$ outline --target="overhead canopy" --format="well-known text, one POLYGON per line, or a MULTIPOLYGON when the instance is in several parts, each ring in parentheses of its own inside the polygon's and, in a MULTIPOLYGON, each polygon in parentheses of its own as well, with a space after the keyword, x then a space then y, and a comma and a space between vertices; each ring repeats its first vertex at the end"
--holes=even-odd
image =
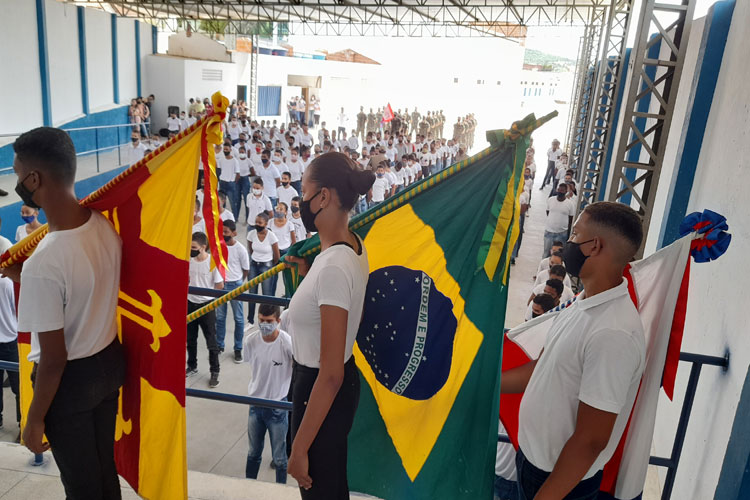
POLYGON ((527 26, 582 26, 591 23, 592 10, 601 10, 610 6, 611 0, 332 0, 109 0, 65 0, 69 3, 102 8, 121 16, 153 20, 217 20, 230 22, 227 32, 248 33, 251 28, 246 22, 269 22, 288 23, 290 31, 318 34, 356 34, 418 36, 461 36, 466 30, 500 37, 523 38, 527 26))

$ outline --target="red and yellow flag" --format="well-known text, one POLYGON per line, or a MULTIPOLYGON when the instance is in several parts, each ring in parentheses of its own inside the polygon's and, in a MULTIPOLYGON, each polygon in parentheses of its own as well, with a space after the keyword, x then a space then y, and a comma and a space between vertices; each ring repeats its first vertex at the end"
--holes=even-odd
MULTIPOLYGON (((117 316, 119 336, 127 355, 127 378, 120 394, 116 426, 115 455, 118 471, 141 496, 148 499, 187 498, 186 422, 185 417, 186 292, 189 282, 189 258, 199 160, 204 164, 204 215, 214 262, 222 274, 225 270, 227 250, 222 237, 223 228, 219 217, 213 144, 222 143, 221 125, 229 101, 218 93, 213 96, 214 114, 198 122, 137 163, 81 202, 85 206, 100 211, 113 225, 122 239, 122 268, 117 316)), ((31 399, 29 351, 27 335, 19 337, 22 413, 25 418, 31 399)), ((26 260, 47 231, 45 226, 3 254, 0 267, 26 260)))

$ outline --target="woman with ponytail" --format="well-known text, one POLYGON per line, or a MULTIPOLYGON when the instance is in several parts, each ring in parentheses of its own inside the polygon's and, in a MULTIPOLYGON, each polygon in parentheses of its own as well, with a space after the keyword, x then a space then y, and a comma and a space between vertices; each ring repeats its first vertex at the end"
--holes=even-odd
POLYGON ((287 257, 305 278, 293 296, 289 309, 293 342, 294 366, 292 381, 293 407, 291 421, 293 443, 287 472, 298 481, 303 500, 330 500, 349 499, 347 476, 347 437, 352 425, 359 399, 360 383, 352 352, 361 317, 369 272, 367 254, 361 239, 349 230, 349 214, 361 195, 368 193, 376 177, 372 171, 358 169, 353 161, 343 154, 334 152, 317 157, 307 168, 302 179, 303 199, 300 204, 301 217, 308 232, 318 232, 322 250, 310 266, 305 259, 287 257))

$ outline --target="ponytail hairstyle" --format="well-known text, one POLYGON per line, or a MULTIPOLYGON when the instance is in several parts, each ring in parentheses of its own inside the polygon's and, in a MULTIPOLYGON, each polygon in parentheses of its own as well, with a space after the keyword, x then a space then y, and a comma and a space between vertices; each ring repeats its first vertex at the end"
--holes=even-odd
POLYGON ((355 162, 342 153, 330 152, 320 156, 312 161, 308 168, 310 181, 320 188, 334 189, 337 193, 343 210, 350 211, 356 203, 360 195, 368 193, 375 180, 375 175, 372 171, 358 169, 355 162))

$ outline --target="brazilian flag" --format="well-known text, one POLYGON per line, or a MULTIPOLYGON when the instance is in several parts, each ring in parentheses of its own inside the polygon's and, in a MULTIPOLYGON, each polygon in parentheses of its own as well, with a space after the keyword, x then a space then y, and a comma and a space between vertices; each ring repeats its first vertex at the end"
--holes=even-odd
MULTIPOLYGON (((467 500, 492 499, 497 438, 501 349, 507 294, 507 279, 511 253, 518 236, 519 195, 523 186, 523 166, 531 132, 557 113, 536 120, 532 114, 506 130, 488 132, 489 148, 425 180, 352 220, 351 227, 364 241, 371 267, 363 316, 353 354, 360 372, 362 391, 353 429, 349 436, 349 488, 389 500, 426 499, 467 500)), ((292 254, 314 257, 320 243, 315 238, 292 247, 292 254)), ((288 289, 293 290, 297 276, 286 274, 288 289)))

